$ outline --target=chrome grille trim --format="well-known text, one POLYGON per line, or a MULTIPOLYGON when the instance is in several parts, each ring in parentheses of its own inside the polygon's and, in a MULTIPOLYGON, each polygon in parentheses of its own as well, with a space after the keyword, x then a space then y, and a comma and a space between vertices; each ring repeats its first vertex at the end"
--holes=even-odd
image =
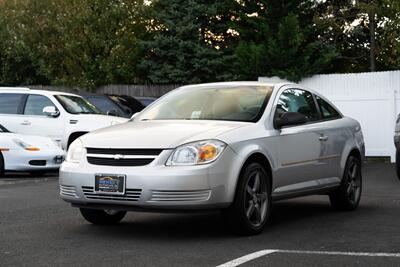
POLYGON ((85 198, 89 199, 104 200, 128 201, 138 201, 140 198, 142 190, 140 189, 129 189, 127 188, 124 195, 110 194, 104 194, 98 193, 94 191, 94 187, 86 186, 82 186, 82 190, 84 194, 85 198))
POLYGON ((76 191, 76 187, 74 186, 64 185, 60 185, 59 187, 60 191, 60 195, 65 196, 77 198, 79 198, 76 191))
POLYGON ((163 149, 141 149, 121 148, 93 148, 87 147, 89 148, 86 148, 88 154, 100 154, 113 155, 117 154, 126 155, 138 155, 157 156, 161 153, 163 149))
POLYGON ((153 189, 152 194, 150 201, 206 201, 210 198, 211 194, 211 190, 187 190, 183 191, 169 190, 154 190, 153 189))

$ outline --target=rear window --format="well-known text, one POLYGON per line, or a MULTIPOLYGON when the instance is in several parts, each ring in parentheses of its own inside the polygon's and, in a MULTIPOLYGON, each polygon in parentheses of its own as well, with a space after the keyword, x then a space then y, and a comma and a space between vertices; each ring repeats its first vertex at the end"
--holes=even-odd
POLYGON ((23 94, 6 93, 2 93, 1 95, 0 93, 0 114, 21 114, 21 105, 25 95, 23 94))
POLYGON ((322 118, 325 119, 334 119, 341 118, 341 116, 339 112, 333 107, 321 98, 319 96, 315 96, 320 109, 322 118))

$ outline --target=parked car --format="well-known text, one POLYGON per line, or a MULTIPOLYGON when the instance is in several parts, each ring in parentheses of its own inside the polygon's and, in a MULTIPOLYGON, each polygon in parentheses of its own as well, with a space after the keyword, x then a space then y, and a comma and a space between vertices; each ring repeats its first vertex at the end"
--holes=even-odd
POLYGON ((395 164, 396 168, 396 172, 399 179, 400 179, 400 114, 397 116, 395 128, 394 142, 396 149, 396 160, 395 164))
POLYGON ((23 135, 12 133, 0 124, 0 176, 6 171, 21 171, 38 172, 43 173, 50 170, 58 170, 64 158, 64 152, 59 145, 49 138, 45 137, 27 135, 23 135))
POLYGON ((130 118, 133 114, 131 109, 127 107, 122 105, 117 101, 116 101, 111 97, 107 95, 98 94, 83 92, 85 93, 80 93, 80 95, 103 112, 103 113, 108 115, 121 117, 130 118))
POLYGON ((41 90, 31 90, 27 88, 0 88, 0 123, 14 133, 46 136, 61 144, 62 148, 65 149, 78 137, 88 132, 115 124, 126 122, 126 118, 113 117, 102 114, 102 112, 83 98, 77 95, 67 93, 41 90))
POLYGON ((115 101, 129 108, 132 112, 131 116, 136 113, 139 112, 145 108, 145 105, 144 105, 139 101, 135 98, 131 96, 125 95, 109 95, 109 97, 113 99, 115 101))
POLYGON ((158 99, 154 97, 137 97, 135 98, 139 101, 146 107, 152 103, 156 100, 158 99))
POLYGON ((179 211, 217 209, 221 210, 229 226, 238 232, 246 234, 260 233, 269 220, 272 201, 314 194, 327 194, 333 207, 342 210, 355 210, 359 204, 362 188, 361 166, 364 155, 364 143, 360 124, 353 119, 343 116, 334 105, 321 95, 295 84, 273 84, 253 82, 232 82, 184 86, 169 93, 140 113, 131 122, 92 132, 74 141, 60 170, 60 197, 79 209, 84 218, 93 224, 109 224, 119 222, 128 211, 142 210, 153 211, 179 211))

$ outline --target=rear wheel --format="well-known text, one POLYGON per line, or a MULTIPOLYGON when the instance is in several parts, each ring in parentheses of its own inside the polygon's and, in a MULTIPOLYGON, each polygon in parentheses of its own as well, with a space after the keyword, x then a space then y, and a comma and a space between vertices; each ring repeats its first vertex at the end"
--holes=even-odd
POLYGON ((126 211, 104 210, 88 209, 84 208, 80 208, 80 211, 83 217, 89 222, 93 224, 102 225, 106 225, 115 224, 119 222, 125 217, 126 213, 126 211))
POLYGON ((400 151, 398 150, 396 150, 396 170, 397 176, 400 180, 400 151))
POLYGON ((252 235, 260 233, 263 229, 270 216, 271 205, 270 186, 267 172, 265 170, 259 163, 251 163, 243 170, 239 179, 235 196, 234 202, 230 207, 223 211, 224 218, 228 226, 236 233, 247 235, 252 235))
POLYGON ((347 211, 356 209, 358 206, 361 198, 362 186, 361 161, 357 158, 351 155, 347 160, 341 186, 329 195, 331 205, 335 208, 339 210, 343 210, 347 211))
POLYGON ((0 151, 0 176, 1 178, 4 174, 4 170, 5 168, 4 159, 2 154, 0 151))

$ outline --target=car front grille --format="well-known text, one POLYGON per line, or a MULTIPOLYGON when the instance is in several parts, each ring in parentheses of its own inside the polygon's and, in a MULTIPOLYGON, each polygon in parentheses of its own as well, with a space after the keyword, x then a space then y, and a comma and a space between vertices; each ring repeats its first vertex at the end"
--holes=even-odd
POLYGON ((112 166, 144 166, 150 164, 162 151, 162 149, 135 149, 113 148, 87 148, 87 159, 88 163, 95 165, 112 166))
POLYGON ((124 195, 112 194, 106 194, 98 193, 94 191, 94 187, 86 186, 82 186, 82 190, 84 194, 85 198, 89 199, 104 200, 128 201, 138 201, 141 195, 141 189, 129 189, 127 188, 124 195))
POLYGON ((74 186, 64 185, 60 185, 59 187, 60 191, 60 195, 63 196, 79 198, 78 197, 76 190, 76 187, 74 186))
POLYGON ((206 201, 210 198, 211 192, 211 190, 186 190, 182 191, 170 190, 153 190, 152 193, 151 200, 149 201, 206 201))

